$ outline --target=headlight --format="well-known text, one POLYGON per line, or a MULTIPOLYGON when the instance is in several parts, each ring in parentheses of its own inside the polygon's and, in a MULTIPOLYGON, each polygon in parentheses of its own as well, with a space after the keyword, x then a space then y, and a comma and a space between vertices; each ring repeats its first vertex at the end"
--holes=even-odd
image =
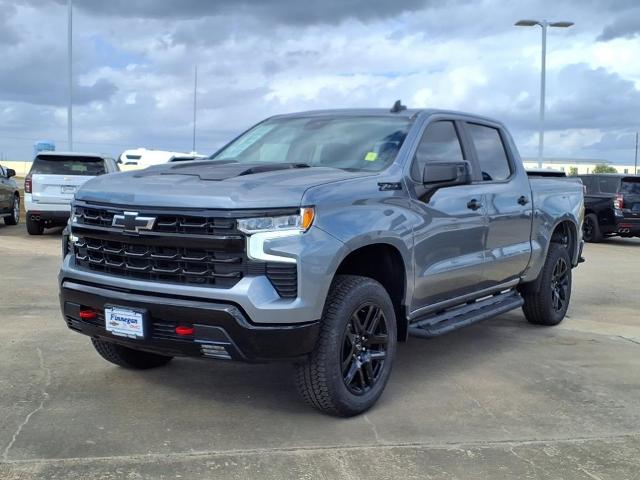
POLYGON ((239 230, 250 235, 262 232, 271 232, 292 231, 303 232, 309 229, 313 222, 315 214, 313 208, 306 207, 300 209, 300 213, 293 215, 267 217, 262 217, 243 219, 238 219, 237 223, 239 230))
POLYGON ((292 257, 278 254, 267 253, 265 250, 266 244, 273 240, 300 235, 309 229, 313 222, 315 215, 314 209, 310 207, 300 208, 299 214, 280 216, 251 218, 238 220, 238 229, 248 235, 247 240, 247 253, 249 257, 254 260, 278 262, 283 263, 297 263, 296 259, 292 257))

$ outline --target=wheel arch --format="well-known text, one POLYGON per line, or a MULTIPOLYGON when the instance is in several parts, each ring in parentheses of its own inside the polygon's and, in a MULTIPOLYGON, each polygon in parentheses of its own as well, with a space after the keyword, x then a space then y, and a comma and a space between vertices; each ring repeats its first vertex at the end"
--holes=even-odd
POLYGON ((523 292, 538 291, 540 287, 541 280, 540 275, 543 269, 544 262, 548 255, 551 244, 559 244, 563 245, 567 248, 573 267, 577 264, 580 251, 580 245, 581 233, 578 229, 577 223, 573 218, 567 217, 563 217, 556 222, 553 227, 549 229, 549 240, 545 246, 544 253, 541 258, 541 266, 535 279, 526 283, 520 285, 519 289, 523 292))
POLYGON ((407 291, 409 286, 408 279, 410 271, 399 248, 391 243, 383 242, 377 242, 358 246, 346 254, 339 264, 334 275, 357 275, 371 278, 381 283, 390 296, 395 310, 398 333, 397 337, 399 341, 405 341, 408 334, 408 328, 406 306, 407 291))

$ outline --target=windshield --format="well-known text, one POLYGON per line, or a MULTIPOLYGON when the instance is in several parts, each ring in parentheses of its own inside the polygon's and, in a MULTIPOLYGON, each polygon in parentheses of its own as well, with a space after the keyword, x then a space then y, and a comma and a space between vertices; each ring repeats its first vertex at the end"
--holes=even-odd
POLYGON ((259 124, 238 138, 211 158, 215 160, 230 160, 242 163, 299 163, 315 166, 331 167, 350 170, 379 171, 389 166, 395 158, 406 136, 411 123, 409 119, 401 117, 379 116, 352 116, 348 117, 324 117, 284 118, 268 120, 259 124))
POLYGON ((104 160, 96 157, 64 156, 50 156, 36 157, 30 171, 31 174, 44 174, 65 175, 69 176, 73 175, 90 176, 95 176, 105 174, 106 172, 104 160))

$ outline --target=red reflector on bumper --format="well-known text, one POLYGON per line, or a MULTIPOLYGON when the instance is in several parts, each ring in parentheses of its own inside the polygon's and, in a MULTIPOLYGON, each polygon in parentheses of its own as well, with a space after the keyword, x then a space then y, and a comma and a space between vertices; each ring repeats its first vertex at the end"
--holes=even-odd
POLYGON ((97 318, 97 313, 95 310, 89 309, 82 309, 84 310, 80 310, 79 315, 81 319, 86 320, 92 320, 96 318, 97 318))
POLYGON ((182 326, 178 326, 175 330, 176 334, 183 336, 189 336, 193 335, 195 331, 193 327, 182 326))

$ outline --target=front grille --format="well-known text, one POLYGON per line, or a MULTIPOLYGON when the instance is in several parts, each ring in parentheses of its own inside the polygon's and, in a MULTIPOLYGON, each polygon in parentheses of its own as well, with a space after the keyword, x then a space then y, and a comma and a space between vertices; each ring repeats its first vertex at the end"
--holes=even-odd
POLYGON ((269 279, 280 296, 284 298, 295 298, 297 294, 297 265, 253 261, 246 256, 246 236, 236 228, 235 218, 205 214, 187 215, 154 209, 136 210, 140 216, 150 216, 155 218, 153 230, 136 233, 125 232, 121 227, 112 227, 114 216, 123 214, 123 208, 90 206, 83 205, 74 207, 72 232, 76 238, 73 249, 77 265, 87 270, 115 276, 148 281, 225 288, 231 288, 245 276, 264 275, 269 279))
POLYGON ((76 259, 79 265, 84 266, 92 270, 119 276, 152 281, 202 285, 215 285, 221 288, 229 288, 236 284, 247 272, 247 266, 241 251, 237 254, 205 249, 192 249, 183 247, 137 244, 121 241, 92 238, 88 236, 78 237, 75 246, 76 259))
MULTIPOLYGON (((160 233, 175 233, 187 235, 226 235, 230 233, 238 234, 240 232, 235 231, 235 220, 230 218, 226 218, 192 215, 171 215, 160 214, 155 215, 157 219, 153 231, 160 233)), ((78 223, 90 226, 111 227, 113 223, 114 216, 123 212, 123 210, 103 208, 98 208, 83 206, 75 207, 74 214, 77 219, 78 223)))

